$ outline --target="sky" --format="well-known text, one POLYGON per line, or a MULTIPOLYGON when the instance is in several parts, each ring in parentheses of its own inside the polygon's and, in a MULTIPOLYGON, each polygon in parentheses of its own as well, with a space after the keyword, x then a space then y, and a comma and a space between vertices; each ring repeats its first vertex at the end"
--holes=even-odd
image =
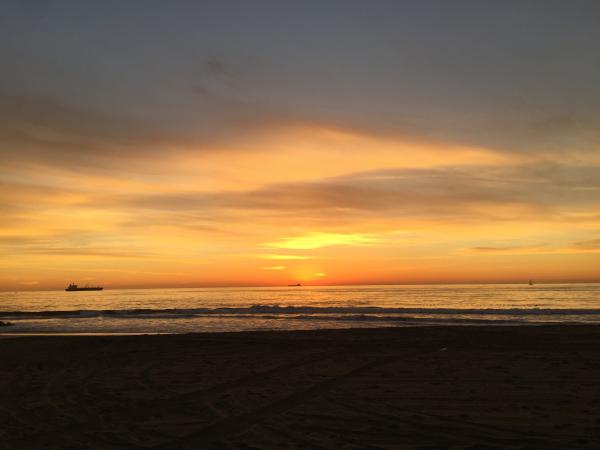
POLYGON ((71 281, 104 285, 108 288, 312 284, 362 284, 415 283, 600 281, 600 4, 596 1, 303 1, 4 1, 0 10, 0 290, 57 289, 71 281))

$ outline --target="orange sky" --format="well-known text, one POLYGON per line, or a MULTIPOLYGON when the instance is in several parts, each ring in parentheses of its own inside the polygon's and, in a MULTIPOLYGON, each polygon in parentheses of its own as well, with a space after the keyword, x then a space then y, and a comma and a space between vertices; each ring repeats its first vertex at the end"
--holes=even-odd
POLYGON ((373 283, 575 281, 600 281, 600 68, 596 51, 600 33, 593 15, 566 6, 527 10, 521 3, 475 9, 463 3, 434 11, 415 2, 349 4, 341 10, 333 5, 250 8, 242 2, 234 9, 218 4, 205 5, 153 3, 142 11, 126 3, 108 8, 99 4, 25 9, 16 1, 2 30, 3 69, 0 80, 0 290, 59 289, 71 281, 121 287, 373 283))
POLYGON ((2 197, 10 219, 2 224, 3 259, 0 286, 4 289, 60 288, 68 281, 101 283, 109 287, 138 286, 276 285, 297 282, 308 284, 492 281, 520 282, 528 278, 548 281, 597 279, 600 256, 597 234, 600 218, 585 202, 567 202, 563 199, 582 190, 577 184, 556 189, 552 173, 556 163, 519 156, 512 158, 487 149, 462 147, 313 127, 283 129, 279 126, 255 136, 240 136, 240 149, 198 155, 190 148, 145 163, 144 173, 89 174, 25 164, 17 165, 4 182, 2 197), (261 151, 249 151, 254 138, 261 151), (541 173, 534 176, 525 167, 541 173))

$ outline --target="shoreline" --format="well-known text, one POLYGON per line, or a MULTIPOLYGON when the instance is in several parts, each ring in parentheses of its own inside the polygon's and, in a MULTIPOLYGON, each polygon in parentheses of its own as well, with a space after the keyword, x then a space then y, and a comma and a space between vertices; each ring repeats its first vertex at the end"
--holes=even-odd
POLYGON ((347 448, 526 448, 593 448, 600 444, 600 362, 598 355, 600 325, 565 325, 517 326, 509 327, 469 326, 410 327, 111 336, 33 336, 3 340, 0 349, 0 448, 108 448, 347 448))
POLYGON ((104 337, 137 336, 205 336, 226 334, 277 333, 291 333, 338 332, 346 331, 351 332, 361 330, 387 330, 411 328, 430 329, 479 328, 483 329, 492 328, 514 328, 533 327, 537 328, 544 327, 551 328, 574 327, 596 327, 600 329, 600 323, 590 322, 536 322, 489 320, 491 321, 463 321, 455 323, 431 323, 407 322, 401 325, 365 327, 314 328, 310 329, 270 329, 248 330, 212 331, 182 332, 65 332, 61 331, 39 332, 0 332, 0 338, 23 337, 91 337, 100 336, 104 337))

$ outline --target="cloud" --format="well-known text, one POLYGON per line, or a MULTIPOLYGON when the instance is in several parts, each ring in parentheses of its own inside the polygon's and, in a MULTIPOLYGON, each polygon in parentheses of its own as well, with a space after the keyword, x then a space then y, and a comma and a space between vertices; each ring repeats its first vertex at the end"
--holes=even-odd
POLYGON ((275 271, 279 271, 287 269, 287 267, 285 266, 273 266, 271 267, 262 267, 262 269, 267 270, 275 271))
MULTIPOLYGON (((146 252, 134 251, 119 249, 105 248, 89 247, 85 248, 73 247, 33 247, 18 247, 19 254, 57 256, 72 256, 95 257, 118 258, 131 258, 135 259, 140 258, 147 258, 154 257, 157 255, 146 252)), ((11 254, 10 248, 4 247, 8 254, 11 254)), ((0 253, 2 253, 3 248, 0 246, 0 253)))
POLYGON ((590 252, 595 252, 600 251, 600 239, 590 239, 592 240, 579 241, 566 245, 556 245, 552 246, 547 244, 504 246, 481 246, 468 248, 468 251, 475 253, 506 254, 527 254, 532 253, 555 254, 566 254, 590 252))
MULTIPOLYGON (((146 193, 138 186, 106 190, 101 179, 92 188, 76 182, 50 187, 40 180, 14 179, 0 185, 0 208, 5 219, 0 227, 5 233, 20 234, 19 228, 51 235, 61 230, 67 233, 42 247, 59 248, 64 252, 90 246, 98 237, 75 241, 69 233, 86 231, 106 234, 100 237, 109 250, 131 246, 123 241, 124 236, 161 235, 177 230, 189 238, 212 235, 218 242, 251 240, 253 246, 268 243, 263 259, 307 259, 311 256, 301 254, 279 254, 272 249, 306 250, 336 245, 367 245, 378 242, 375 237, 392 229, 421 222, 436 224, 491 224, 499 222, 563 221, 571 224, 595 222, 600 204, 600 166, 563 166, 548 163, 534 165, 441 167, 433 169, 394 169, 367 171, 317 180, 267 184, 259 188, 244 190, 190 190, 189 185, 169 186, 169 194, 157 188, 146 193), (281 240, 283 226, 290 230, 281 240), (305 234, 315 230, 323 234, 305 234)), ((484 245, 472 251, 503 251, 484 245)))
POLYGON ((313 259, 313 257, 306 255, 298 255, 278 254, 258 254, 253 256, 261 259, 282 260, 302 260, 313 259))
POLYGON ((336 233, 312 232, 302 236, 286 238, 266 244, 269 247, 289 249, 298 249, 302 250, 309 249, 314 249, 331 246, 340 245, 366 245, 375 243, 377 240, 374 236, 360 233, 336 233))
POLYGON ((64 231, 60 233, 49 234, 45 235, 41 234, 44 230, 40 230, 40 236, 16 235, 10 235, 0 236, 0 254, 15 255, 68 256, 115 258, 153 258, 157 256, 155 253, 137 248, 129 248, 119 240, 103 246, 97 244, 101 241, 111 240, 106 234, 97 234, 81 232, 74 232, 64 231))
POLYGON ((71 190, 40 184, 33 180, 27 180, 19 179, 18 175, 13 177, 9 172, 5 174, 0 174, 0 202, 6 203, 11 202, 11 206, 16 206, 21 203, 26 203, 35 199, 41 199, 44 201, 70 194, 74 191, 71 190), (4 176, 10 179, 9 181, 3 180, 4 176))
POLYGON ((600 250, 600 239, 593 239, 589 240, 579 241, 573 243, 572 246, 573 248, 581 250, 600 250))
POLYGON ((598 146, 598 88, 594 75, 598 68, 593 42, 597 42, 596 7, 566 8, 544 7, 544 20, 536 20, 539 8, 509 8, 480 11, 431 11, 427 8, 386 5, 377 8, 353 5, 342 11, 333 4, 284 14, 272 10, 236 7, 236 12, 222 10, 226 6, 188 5, 170 9, 156 4, 141 11, 130 5, 109 13, 103 6, 72 6, 70 15, 55 6, 35 20, 24 20, 23 7, 7 9, 0 34, 7 60, 0 81, 12 92, 22 92, 26 107, 9 99, 6 111, 18 113, 13 117, 0 113, 1 122, 9 118, 4 131, 31 144, 43 144, 59 154, 71 150, 71 164, 84 156, 96 162, 106 150, 114 156, 114 166, 129 154, 153 153, 158 146, 163 152, 172 142, 204 142, 208 136, 234 134, 245 138, 250 128, 274 125, 283 117, 334 125, 343 129, 357 129, 372 136, 411 136, 516 152, 544 154, 598 146), (53 103, 36 98, 30 86, 57 100, 53 103), (101 108, 122 113, 111 117, 93 112, 101 108), (90 107, 68 108, 69 98, 90 107), (280 39, 292 30, 298 39, 280 39), (156 33, 156 17, 161 17, 161 33, 156 33), (420 27, 425 19, 437 26, 420 27), (504 23, 515 23, 509 34, 504 23), (356 24, 360 22, 363 33, 356 33, 356 24), (478 38, 482 32, 487 37, 484 44, 478 38))
POLYGON ((477 253, 527 253, 547 250, 546 244, 536 244, 538 245, 506 246, 487 246, 473 247, 468 250, 477 253))
POLYGON ((291 212, 308 222, 320 220, 324 221, 333 214, 337 223, 349 223, 361 217, 375 216, 391 218, 424 218, 446 220, 506 220, 557 219, 563 216, 573 221, 578 214, 600 205, 600 166, 561 166, 549 163, 536 165, 447 167, 431 169, 394 169, 363 172, 315 181, 270 184, 258 189, 242 191, 190 192, 161 195, 141 195, 113 200, 134 208, 168 211, 214 211, 221 214, 250 213, 260 216, 287 218, 291 212))
POLYGON ((32 160, 42 162, 51 166, 68 167, 94 163, 117 164, 123 157, 148 154, 153 149, 162 148, 177 141, 174 136, 163 131, 158 131, 156 124, 146 123, 116 114, 112 115, 78 109, 49 100, 22 95, 10 94, 0 92, 0 136, 3 145, 0 149, 0 154, 18 161, 32 160))
POLYGON ((24 253, 40 255, 63 256, 85 256, 96 257, 119 258, 147 258, 157 256, 153 254, 144 252, 115 249, 91 248, 56 247, 51 247, 47 248, 29 248, 24 250, 24 253))
MULTIPOLYGON (((108 166, 117 172, 134 173, 140 171, 157 171, 151 163, 158 160, 163 164, 178 155, 187 153, 202 154, 226 150, 246 151, 246 146, 236 144, 239 135, 244 134, 244 141, 266 128, 282 126, 297 126, 305 122, 304 118, 237 99, 231 99, 216 91, 214 86, 209 88, 196 87, 206 91, 201 101, 180 105, 180 110, 165 118, 163 111, 145 115, 122 111, 115 107, 108 113, 94 106, 74 106, 64 101, 51 99, 30 94, 17 94, 0 91, 0 154, 6 162, 21 164, 37 164, 47 168, 70 169, 85 169, 87 173, 104 172, 108 166)), ((209 64, 212 80, 218 75, 224 78, 225 72, 219 75, 216 60, 209 64)))

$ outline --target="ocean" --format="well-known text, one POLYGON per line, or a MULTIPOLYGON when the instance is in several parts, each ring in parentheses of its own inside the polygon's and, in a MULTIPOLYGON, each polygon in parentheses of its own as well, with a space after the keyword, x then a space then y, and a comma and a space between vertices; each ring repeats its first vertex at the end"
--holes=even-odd
POLYGON ((135 289, 108 289, 101 291, 71 292, 60 291, 0 292, 0 320, 13 325, 0 328, 1 334, 96 334, 224 332, 258 330, 287 330, 343 328, 439 325, 490 325, 558 323, 600 323, 600 284, 487 285, 412 285, 225 288, 135 289))

